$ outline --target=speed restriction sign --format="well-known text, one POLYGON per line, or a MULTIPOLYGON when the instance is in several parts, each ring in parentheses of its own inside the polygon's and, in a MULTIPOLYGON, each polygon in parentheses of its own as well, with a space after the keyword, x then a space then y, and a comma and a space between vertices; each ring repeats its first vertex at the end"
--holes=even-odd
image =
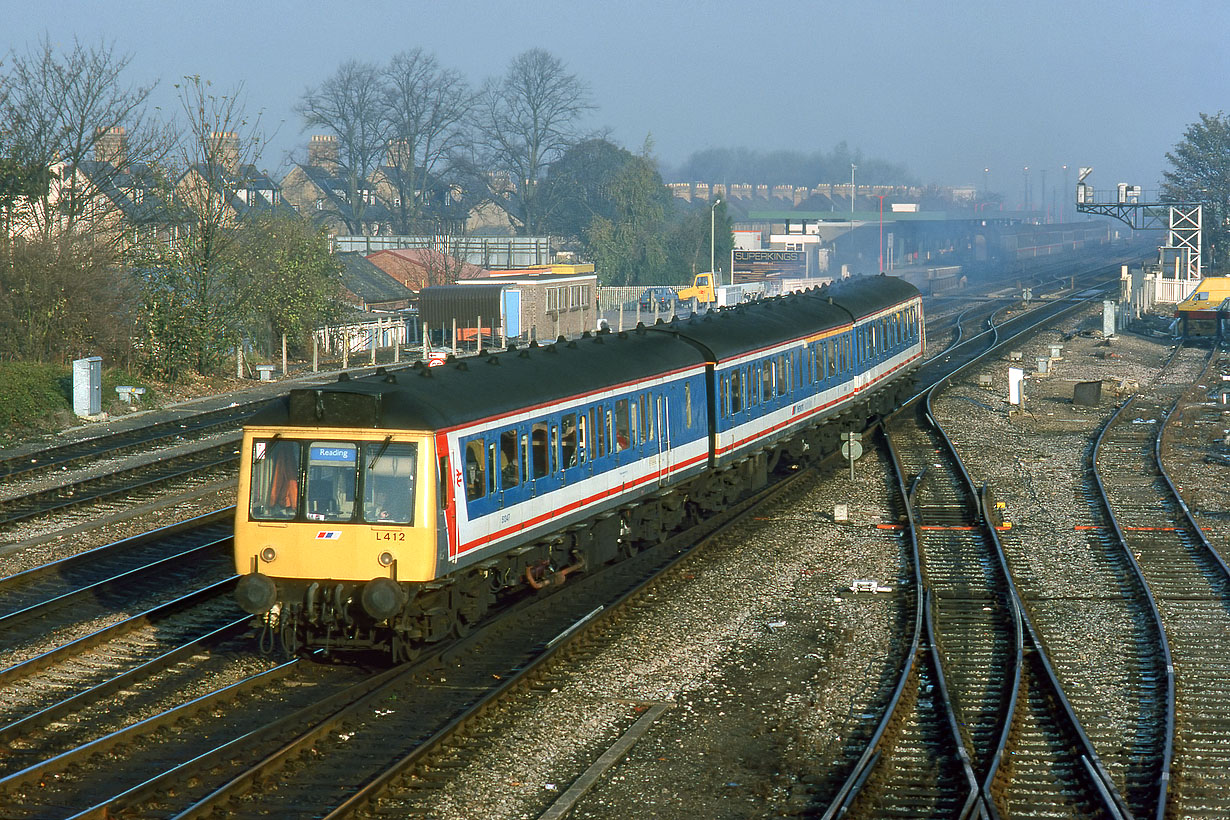
POLYGON ((862 456, 863 449, 860 441, 847 441, 842 443, 841 448, 841 452, 844 457, 851 461, 856 460, 862 456))

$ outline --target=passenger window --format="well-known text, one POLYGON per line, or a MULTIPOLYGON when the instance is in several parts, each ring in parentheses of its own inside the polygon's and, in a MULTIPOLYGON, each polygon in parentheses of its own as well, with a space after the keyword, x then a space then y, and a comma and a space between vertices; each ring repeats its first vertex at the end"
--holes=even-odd
POLYGON ((499 466, 501 477, 501 487, 506 490, 515 487, 520 483, 520 471, 518 467, 517 434, 515 430, 505 430, 500 435, 500 459, 499 466))
POLYGON ((306 493, 306 512, 309 520, 332 521, 348 521, 353 519, 357 470, 357 446, 350 442, 333 442, 315 441, 309 445, 306 493))
POLYGON ((592 445, 589 438, 587 418, 586 413, 580 413, 577 420, 578 426, 578 463, 584 463, 592 458, 591 449, 592 445))
POLYGON ((779 374, 777 386, 777 395, 781 396, 787 392, 791 377, 790 357, 786 354, 781 354, 778 358, 778 364, 779 374))
POLYGON ((612 410, 604 408, 602 417, 603 419, 603 432, 605 436, 603 448, 603 454, 613 454, 617 451, 613 425, 612 410))
POLYGON ((690 383, 684 383, 684 390, 685 422, 685 426, 689 428, 692 426, 692 409, 690 383))
POLYGON ((767 402, 773 397, 773 384, 774 376, 773 369, 773 364, 771 360, 765 360, 762 365, 762 390, 763 400, 767 402))
POLYGON ((548 447, 548 424, 544 422, 536 422, 531 426, 533 475, 536 479, 545 477, 549 470, 548 447))
POLYGON ((559 425, 551 425, 550 430, 550 443, 549 447, 550 471, 553 474, 559 470, 559 425))
POLYGON ((486 477, 487 467, 486 453, 483 439, 476 439, 469 442, 466 447, 465 472, 466 496, 467 500, 473 500, 483 497, 487 490, 487 481, 486 477))
POLYGON ((613 452, 623 451, 629 447, 631 440, 629 401, 625 399, 615 401, 614 422, 615 433, 613 441, 613 452))
POLYGON ((645 394, 645 403, 644 424, 647 440, 652 441, 655 435, 655 422, 654 424, 655 415, 653 411, 654 407, 654 402, 652 394, 645 394))
POLYGON ((498 488, 499 473, 497 467, 499 460, 497 444, 491 441, 487 446, 488 455, 487 486, 487 492, 491 494, 496 492, 498 488))
POLYGON ((629 441, 631 446, 636 447, 643 442, 643 435, 640 431, 640 417, 639 398, 634 398, 630 400, 629 412, 630 414, 630 436, 629 441))
POLYGON ((299 474, 300 442, 284 440, 262 440, 253 443, 250 501, 250 513, 253 518, 265 520, 290 520, 296 517, 299 500, 299 474))
MULTIPOLYGON (((387 442, 378 445, 364 444, 365 459, 363 503, 363 520, 374 523, 413 524, 417 445, 410 443, 391 443, 387 442)), ((447 489, 448 483, 447 468, 443 474, 442 485, 447 489)))
POLYGON ((731 371, 730 378, 730 405, 732 414, 737 414, 743 409, 742 394, 742 375, 740 370, 731 371))
POLYGON ((521 480, 527 480, 530 474, 529 470, 530 454, 530 443, 529 436, 522 434, 520 438, 521 447, 519 453, 519 472, 521 480))
POLYGON ((561 423, 561 463, 564 470, 576 466, 582 459, 578 458, 579 448, 576 414, 568 414, 563 417, 561 423))

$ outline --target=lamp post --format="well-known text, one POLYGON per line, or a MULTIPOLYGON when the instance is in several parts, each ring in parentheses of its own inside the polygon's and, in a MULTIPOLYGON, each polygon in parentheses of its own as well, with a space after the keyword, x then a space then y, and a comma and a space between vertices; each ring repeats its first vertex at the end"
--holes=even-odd
POLYGON ((879 270, 882 275, 884 272, 884 241, 883 230, 884 226, 883 217, 883 201, 885 194, 878 195, 879 201, 880 234, 879 243, 879 270))
POLYGON ((711 207, 711 262, 710 271, 714 278, 715 285, 717 282, 715 263, 715 214, 716 208, 722 201, 719 196, 714 201, 711 207))
POLYGON ((1062 167, 1064 174, 1064 185, 1063 192, 1059 199, 1059 215, 1060 223, 1064 223, 1066 216, 1066 204, 1065 197, 1069 195, 1068 182, 1068 165, 1064 164, 1062 167))
POLYGON ((1025 165, 1023 172, 1025 185, 1023 203, 1023 210, 1027 212, 1030 208, 1030 189, 1029 166, 1025 165))
POLYGON ((857 167, 855 164, 851 164, 851 214, 853 215, 855 208, 855 172, 857 167))
POLYGON ((984 167, 984 198, 989 194, 989 167, 984 167))

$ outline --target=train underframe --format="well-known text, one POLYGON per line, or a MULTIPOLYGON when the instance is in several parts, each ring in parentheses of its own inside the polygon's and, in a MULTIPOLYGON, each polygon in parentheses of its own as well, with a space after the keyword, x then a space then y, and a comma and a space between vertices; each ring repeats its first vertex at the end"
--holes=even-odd
POLYGON ((559 586, 572 574, 629 557, 720 511, 767 484, 771 473, 787 466, 816 463, 839 448, 841 431, 862 430, 873 420, 898 406, 915 382, 905 376, 842 411, 720 469, 708 471, 686 483, 578 523, 437 580, 424 583, 396 582, 386 578, 363 582, 303 581, 276 578, 277 603, 255 621, 261 631, 261 648, 269 652, 279 646, 289 655, 313 651, 382 653, 396 662, 412 660, 428 645, 453 637, 463 637, 492 610, 515 598, 559 586))

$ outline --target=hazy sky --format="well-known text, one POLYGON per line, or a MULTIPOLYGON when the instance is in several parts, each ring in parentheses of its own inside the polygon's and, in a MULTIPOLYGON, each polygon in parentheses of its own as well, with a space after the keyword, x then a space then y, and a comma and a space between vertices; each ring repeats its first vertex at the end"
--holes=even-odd
POLYGON ((0 0, 1 46, 23 52, 47 32, 56 44, 104 39, 132 55, 131 80, 161 79, 158 101, 173 106, 170 85, 183 75, 199 74, 223 89, 244 82, 250 110, 262 109, 264 125, 280 128, 261 164, 275 170, 308 139, 292 108, 306 87, 317 84, 348 58, 382 62, 400 50, 420 46, 477 83, 502 72, 513 57, 531 46, 547 48, 590 86, 597 108, 588 126, 609 129, 614 140, 635 151, 650 133, 662 161, 677 166, 694 150, 710 147, 828 150, 842 140, 865 154, 903 164, 924 183, 983 185, 985 167, 991 188, 1018 205, 1024 194, 1024 166, 1029 165, 1036 203, 1044 168, 1049 202, 1066 162, 1073 187, 1076 165, 1094 165, 1094 186, 1106 189, 1121 181, 1156 189, 1169 151, 1200 113, 1230 109, 1230 4, 1226 0, 962 1, 755 2, 646 0, 489 2, 359 2, 192 0, 0 0))

